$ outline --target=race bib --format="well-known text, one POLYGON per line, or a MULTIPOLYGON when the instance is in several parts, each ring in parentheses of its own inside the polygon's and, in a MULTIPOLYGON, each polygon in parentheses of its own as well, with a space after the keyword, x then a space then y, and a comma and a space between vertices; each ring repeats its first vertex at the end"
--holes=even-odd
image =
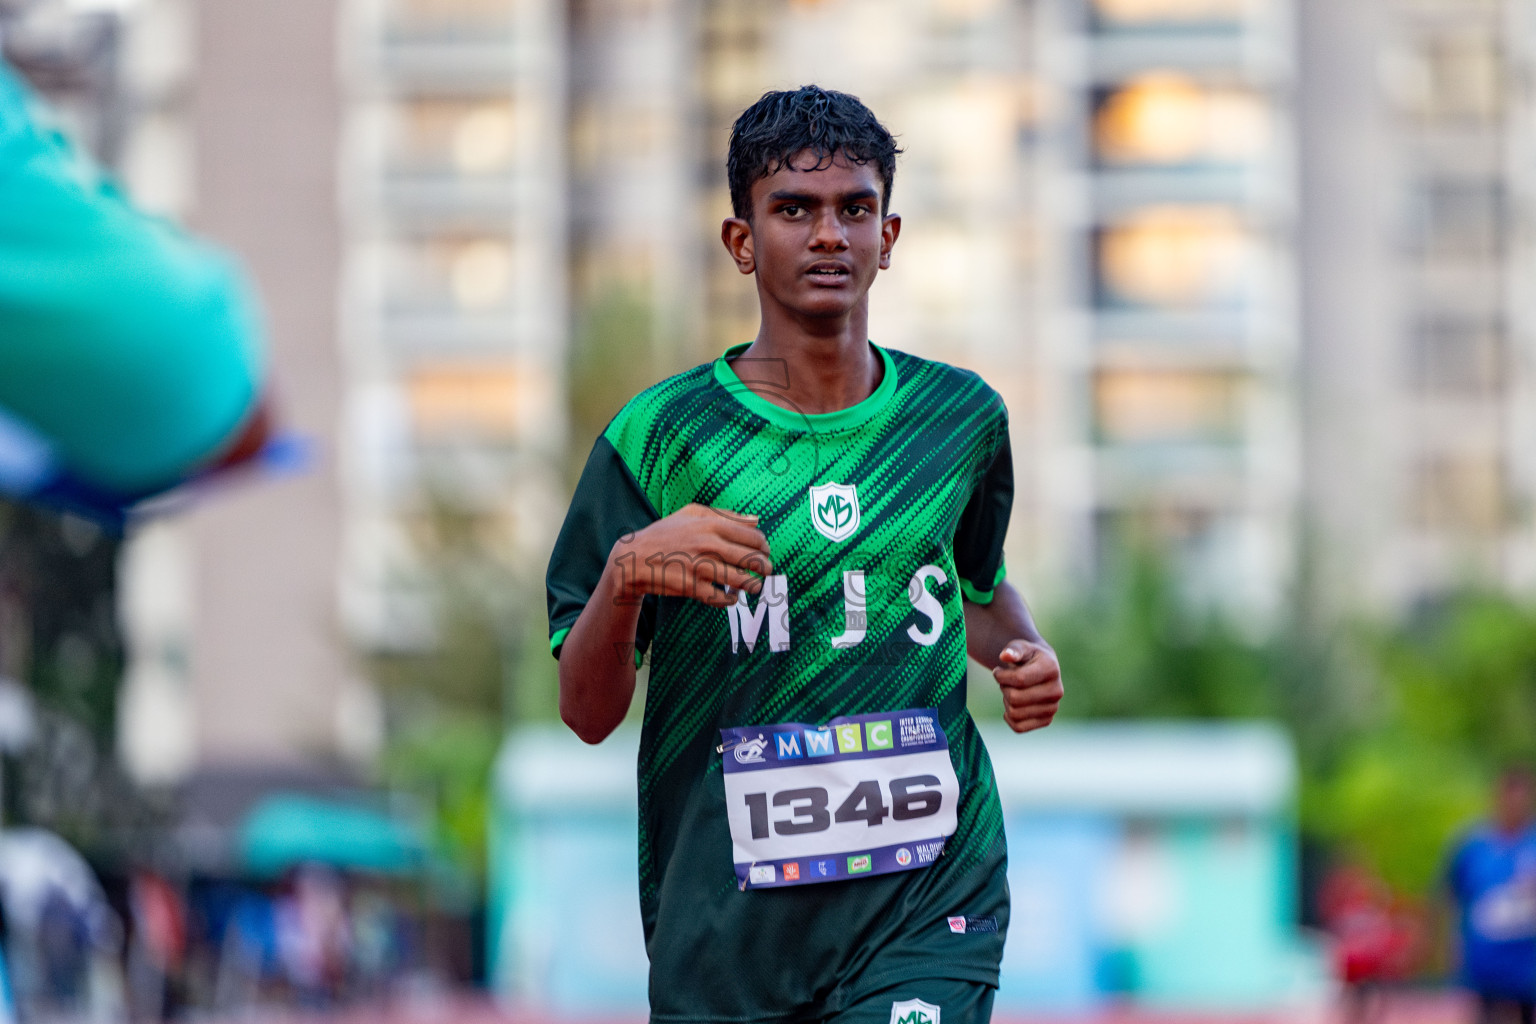
POLYGON ((724 782, 736 875, 742 888, 778 887, 862 877, 926 867, 935 861, 956 828, 959 785, 950 760, 947 739, 932 708, 836 718, 823 727, 796 723, 721 729, 724 782))

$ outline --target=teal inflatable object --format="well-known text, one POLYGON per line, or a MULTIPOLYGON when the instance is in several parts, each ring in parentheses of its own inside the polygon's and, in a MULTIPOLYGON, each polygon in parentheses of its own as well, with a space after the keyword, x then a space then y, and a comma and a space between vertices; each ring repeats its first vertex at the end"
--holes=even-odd
POLYGON ((345 869, 397 875, 409 873, 425 866, 426 850, 421 837, 410 827, 387 815, 365 807, 294 794, 280 794, 266 798, 253 809, 240 829, 239 844, 242 867, 256 875, 273 876, 300 864, 312 862, 345 869))
POLYGON ((256 304, 239 267, 222 252, 131 206, 111 182, 58 133, 45 127, 46 111, 13 71, 0 62, 0 491, 16 495, 75 492, 90 502, 127 504, 170 488, 225 458, 256 418, 268 369, 256 304))

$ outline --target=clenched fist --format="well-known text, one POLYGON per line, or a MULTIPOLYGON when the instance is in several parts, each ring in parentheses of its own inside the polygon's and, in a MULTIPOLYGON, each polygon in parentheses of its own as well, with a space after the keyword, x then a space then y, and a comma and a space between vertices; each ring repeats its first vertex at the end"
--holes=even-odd
POLYGON ((1006 722, 1015 732, 1022 733, 1045 727, 1053 721, 1063 695, 1060 666, 1053 651, 1048 647, 1017 638, 1008 643, 999 656, 1000 663, 992 672, 1002 691, 1006 722))

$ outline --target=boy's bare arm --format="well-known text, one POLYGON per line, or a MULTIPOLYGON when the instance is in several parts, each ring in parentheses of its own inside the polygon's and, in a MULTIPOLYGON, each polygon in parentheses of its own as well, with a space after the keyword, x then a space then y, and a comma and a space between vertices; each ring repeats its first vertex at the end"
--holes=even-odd
POLYGON ((1053 720, 1063 695, 1060 667, 1053 650, 1041 636, 1021 595, 1007 580, 998 583, 991 604, 964 603, 968 654, 991 670, 1002 691, 1006 722, 1016 732, 1026 732, 1045 727, 1053 720))
POLYGON ((611 551, 598 584, 564 642, 559 658, 560 708, 562 720, 586 743, 596 743, 609 736, 625 717, 634 696, 636 669, 634 656, 636 633, 643 598, 648 595, 686 597, 718 608, 734 604, 738 589, 757 594, 772 565, 766 536, 756 527, 758 517, 691 504, 639 531, 620 539, 611 551))

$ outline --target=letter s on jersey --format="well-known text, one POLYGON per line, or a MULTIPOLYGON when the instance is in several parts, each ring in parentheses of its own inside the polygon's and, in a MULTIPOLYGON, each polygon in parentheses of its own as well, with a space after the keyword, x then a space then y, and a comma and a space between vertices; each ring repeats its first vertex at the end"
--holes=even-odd
POLYGON ((908 599, 917 612, 929 618, 931 627, 926 631, 920 630, 916 624, 909 627, 907 631, 909 637, 917 644, 928 646, 935 644, 943 632, 944 616, 942 604, 927 590, 926 582, 931 579, 939 585, 947 584, 947 576, 938 566, 926 565, 914 573, 907 589, 908 599))

